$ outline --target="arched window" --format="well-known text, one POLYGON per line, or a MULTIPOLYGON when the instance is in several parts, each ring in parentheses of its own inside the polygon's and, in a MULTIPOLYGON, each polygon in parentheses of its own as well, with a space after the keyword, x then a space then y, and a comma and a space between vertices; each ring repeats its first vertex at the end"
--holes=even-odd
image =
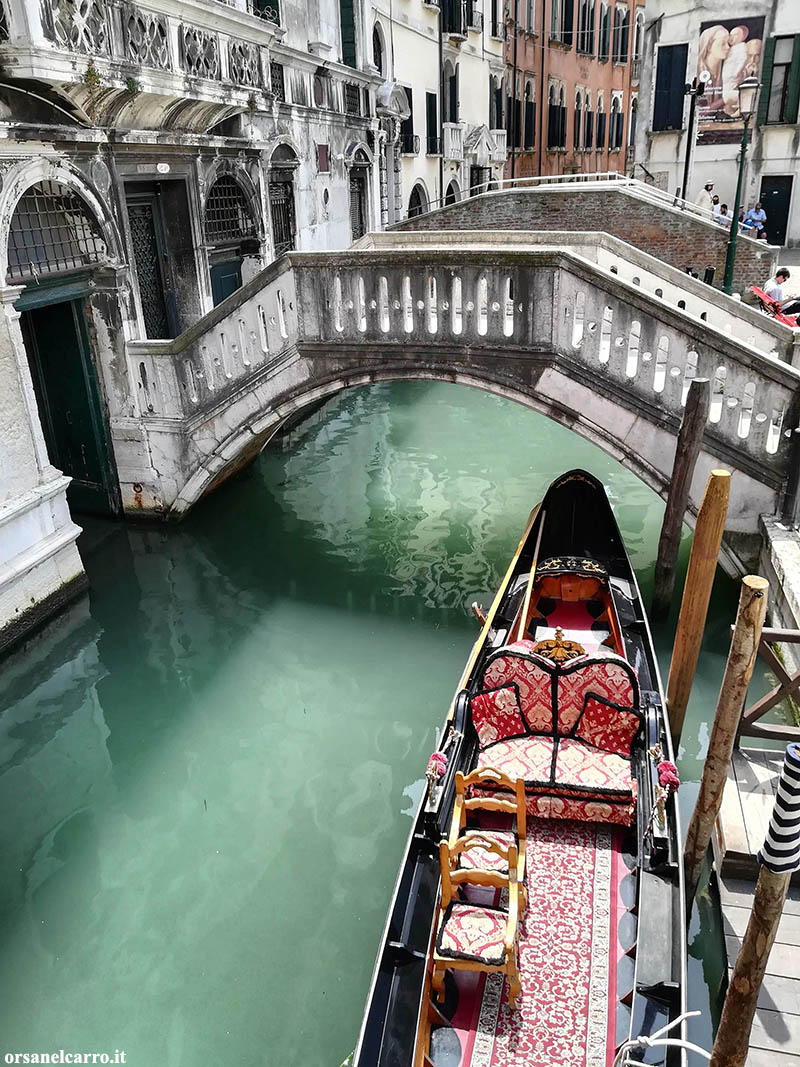
POLYGON ((443 121, 454 123, 458 122, 458 66, 447 59, 444 64, 444 80, 445 94, 443 112, 443 121))
POLYGON ((99 225, 84 198, 60 182, 44 181, 31 186, 22 196, 12 216, 8 239, 8 281, 36 277, 45 274, 56 274, 94 263, 102 263, 108 258, 108 250, 99 225))
POLYGON ((548 116, 547 147, 549 151, 558 148, 558 110, 555 85, 551 84, 548 93, 548 116))
POLYGON ((638 109, 638 97, 634 96, 631 103, 631 108, 629 124, 628 139, 628 145, 632 146, 635 144, 636 128, 638 109))
POLYGON ((273 241, 273 250, 276 257, 296 247, 296 222, 293 185, 294 171, 299 164, 298 158, 289 145, 279 144, 273 152, 270 161, 268 190, 273 241))
POLYGON ((598 59, 601 61, 608 61, 610 53, 611 15, 609 8, 608 3, 602 3, 600 11, 600 33, 598 53, 598 59))
POLYGON ((592 110, 591 94, 587 91, 585 99, 584 130, 584 138, 583 142, 584 150, 588 151, 593 148, 594 140, 594 114, 592 110))
POLYGON ((373 63, 380 75, 385 76, 384 65, 384 52, 382 32, 379 23, 374 23, 372 39, 373 57, 373 63))
POLYGON ((581 146, 582 126, 582 112, 583 104, 581 90, 576 91, 575 104, 573 142, 573 146, 575 151, 579 150, 581 146))
POLYGON ((634 46, 632 64, 632 78, 638 81, 641 71, 641 67, 644 45, 644 36, 645 18, 644 11, 639 9, 636 15, 634 46))
POLYGON ((558 146, 562 148, 566 147, 567 110, 565 100, 565 90, 562 85, 559 95, 559 112, 558 119, 559 123, 558 136, 558 146))
POLYGON ((528 81, 525 86, 524 109, 524 149, 530 149, 535 146, 535 99, 533 83, 528 81))
POLYGON ((205 209, 205 236, 208 244, 214 246, 237 244, 243 239, 254 235, 256 231, 255 223, 242 187, 232 176, 223 175, 214 182, 208 194, 205 209))
POLYGON ((448 185, 444 201, 445 205, 449 205, 455 203, 459 200, 459 191, 457 183, 453 179, 448 185))
POLYGON ((609 150, 617 150, 621 147, 622 139, 622 116, 619 97, 613 96, 611 104, 611 109, 609 133, 609 150))
POLYGON ((596 146, 598 151, 603 151, 606 146, 606 115, 604 111, 604 102, 602 93, 598 93, 597 104, 596 135, 596 146))
POLYGON ((409 219, 422 214, 427 210, 427 197, 424 189, 421 184, 417 184, 413 187, 409 200, 408 215, 409 219))

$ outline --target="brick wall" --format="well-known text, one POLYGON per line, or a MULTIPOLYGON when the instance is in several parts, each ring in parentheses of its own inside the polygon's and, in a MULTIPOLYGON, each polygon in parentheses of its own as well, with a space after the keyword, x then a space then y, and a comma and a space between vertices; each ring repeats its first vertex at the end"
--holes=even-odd
MULTIPOLYGON (((715 285, 721 286, 724 270, 728 233, 717 225, 685 212, 653 204, 625 190, 574 190, 537 188, 504 191, 472 198, 420 217, 397 224, 392 229, 453 230, 605 231, 681 270, 689 264, 702 276, 705 266, 716 267, 715 285)), ((740 291, 750 284, 762 285, 773 272, 777 251, 763 244, 740 236, 737 247, 734 291, 740 291)))

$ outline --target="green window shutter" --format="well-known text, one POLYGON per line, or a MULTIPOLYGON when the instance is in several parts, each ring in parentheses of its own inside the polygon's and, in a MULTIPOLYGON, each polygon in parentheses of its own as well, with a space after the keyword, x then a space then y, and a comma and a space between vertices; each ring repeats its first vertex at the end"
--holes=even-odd
POLYGON ((352 67, 357 67, 356 56, 355 23, 353 5, 353 0, 340 0, 340 13, 342 44, 342 63, 352 67))
POLYGON ((766 121, 770 94, 775 46, 775 37, 770 37, 765 43, 761 75, 761 85, 758 108, 757 125, 763 125, 766 121))
POLYGON ((798 119, 798 105, 800 101, 800 34, 795 34, 794 41, 792 59, 788 78, 785 120, 790 123, 796 123, 798 119))

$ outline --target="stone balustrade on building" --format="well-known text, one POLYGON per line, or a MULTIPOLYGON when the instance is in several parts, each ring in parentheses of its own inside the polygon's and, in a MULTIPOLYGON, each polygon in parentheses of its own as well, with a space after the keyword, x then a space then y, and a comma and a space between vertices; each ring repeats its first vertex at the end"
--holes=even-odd
POLYGON ((443 157, 446 162, 453 161, 463 161, 464 157, 464 126, 460 123, 445 122, 442 124, 443 134, 443 157))
POLYGON ((87 115, 98 122, 104 119, 104 108, 122 92, 133 98, 197 96, 213 101, 241 102, 230 97, 232 87, 238 90, 245 104, 251 92, 271 92, 269 49, 282 35, 276 7, 253 8, 251 0, 213 0, 145 0, 135 3, 108 4, 100 0, 45 0, 39 5, 7 0, 7 35, 2 47, 4 62, 13 68, 15 78, 51 83, 58 82, 87 115))

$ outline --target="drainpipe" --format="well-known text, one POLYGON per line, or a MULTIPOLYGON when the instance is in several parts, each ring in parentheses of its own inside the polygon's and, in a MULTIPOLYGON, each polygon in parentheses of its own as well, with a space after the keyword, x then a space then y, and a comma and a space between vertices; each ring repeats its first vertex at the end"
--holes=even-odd
POLYGON ((542 175, 542 156, 544 133, 544 126, 543 121, 545 93, 544 88, 545 83, 544 78, 545 54, 546 43, 545 32, 546 25, 545 10, 547 5, 542 1, 540 5, 541 9, 541 39, 540 73, 539 82, 540 86, 539 99, 539 116, 538 173, 542 175))
POLYGON ((517 101, 518 61, 517 57, 519 22, 518 18, 519 8, 519 0, 515 0, 514 15, 513 73, 513 87, 511 129, 511 178, 513 183, 515 175, 515 169, 516 157, 515 146, 518 135, 516 118, 517 114, 516 105, 517 101))
POLYGON ((442 208, 444 199, 443 188, 444 171, 443 150, 444 145, 443 138, 443 125, 444 95, 445 91, 443 65, 443 42, 442 9, 444 0, 440 0, 438 18, 438 51, 439 73, 439 101, 438 114, 439 142, 438 168, 439 174, 439 191, 438 206, 442 208))

